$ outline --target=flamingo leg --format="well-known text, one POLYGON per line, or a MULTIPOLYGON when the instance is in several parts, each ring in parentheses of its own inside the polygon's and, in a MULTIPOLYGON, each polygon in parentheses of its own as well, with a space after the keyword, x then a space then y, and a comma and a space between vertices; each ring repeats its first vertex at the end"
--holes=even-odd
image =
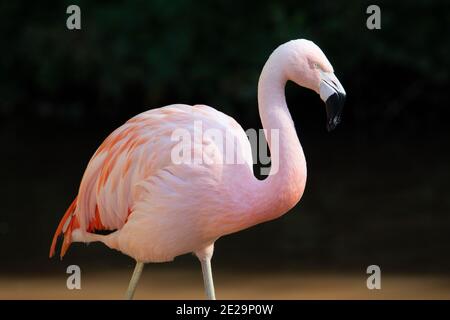
POLYGON ((215 296, 215 292, 212 274, 211 263, 211 258, 209 257, 207 258, 200 259, 201 263, 203 276, 204 284, 206 295, 208 300, 216 300, 215 296))
POLYGON ((139 280, 144 266, 143 262, 136 261, 136 265, 130 281, 129 284, 125 297, 128 300, 132 300, 137 286, 139 280))

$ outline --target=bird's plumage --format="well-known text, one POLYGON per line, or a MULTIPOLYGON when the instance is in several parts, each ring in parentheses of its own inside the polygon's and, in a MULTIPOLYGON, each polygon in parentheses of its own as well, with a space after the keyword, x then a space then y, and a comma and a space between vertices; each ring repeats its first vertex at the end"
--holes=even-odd
POLYGON ((233 135, 236 147, 243 156, 244 162, 239 170, 252 175, 252 161, 250 144, 241 126, 232 118, 208 106, 198 105, 193 106, 178 104, 148 111, 134 117, 113 132, 100 146, 90 161, 82 179, 78 195, 64 217, 55 235, 50 254, 54 253, 57 236, 64 232, 63 255, 71 241, 82 241, 101 240, 111 247, 120 250, 141 261, 150 262, 171 260, 175 256, 192 250, 214 240, 228 228, 217 226, 219 214, 227 216, 222 210, 233 210, 233 199, 229 198, 230 185, 225 184, 233 180, 225 177, 236 164, 228 169, 224 162, 226 148, 203 133, 209 129, 219 130, 233 135), (197 156, 201 163, 174 164, 171 158, 171 152, 180 141, 173 138, 171 133, 177 129, 184 129, 192 135, 191 145, 192 157, 197 156), (98 230, 118 230, 106 236, 94 236, 86 233, 93 233, 98 230), (196 123, 201 123, 203 132, 201 136, 194 132, 196 123), (148 245, 146 250, 142 250, 144 240, 148 245))

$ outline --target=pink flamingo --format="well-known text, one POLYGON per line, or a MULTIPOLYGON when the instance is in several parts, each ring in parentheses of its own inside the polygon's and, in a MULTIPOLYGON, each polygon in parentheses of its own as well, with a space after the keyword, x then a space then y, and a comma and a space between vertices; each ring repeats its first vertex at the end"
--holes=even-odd
POLYGON ((145 112, 134 117, 113 132, 102 144, 90 160, 81 182, 78 195, 65 213, 55 233, 50 251, 50 257, 54 255, 57 238, 63 232, 64 238, 60 254, 62 258, 72 242, 88 242, 98 241, 135 259, 136 265, 126 295, 129 300, 133 297, 144 263, 172 261, 176 256, 192 252, 200 259, 207 298, 215 299, 211 262, 215 241, 221 237, 279 217, 298 203, 304 191, 307 172, 304 154, 285 100, 284 88, 288 80, 319 93, 326 106, 328 130, 332 130, 339 123, 346 92, 335 76, 331 65, 319 47, 310 41, 302 39, 288 42, 278 47, 270 56, 261 73, 258 86, 259 111, 263 126, 266 130, 279 130, 279 145, 275 146, 271 141, 271 134, 265 134, 273 156, 277 152, 278 157, 272 157, 272 168, 267 180, 257 180, 253 173, 251 145, 243 129, 234 119, 208 106, 175 104, 145 112), (219 143, 205 136, 197 137, 190 148, 193 154, 214 161, 174 163, 172 153, 179 143, 172 138, 173 131, 181 128, 194 135, 194 122, 201 122, 203 129, 214 129, 232 136, 237 143, 234 152, 241 153, 244 159, 243 163, 227 164, 217 160, 225 156, 219 152, 211 155, 211 149, 218 150, 219 143), (96 230, 113 230, 109 235, 95 234, 96 230), (279 168, 277 172, 272 172, 274 167, 279 168), (275 167, 273 161, 279 161, 275 167))

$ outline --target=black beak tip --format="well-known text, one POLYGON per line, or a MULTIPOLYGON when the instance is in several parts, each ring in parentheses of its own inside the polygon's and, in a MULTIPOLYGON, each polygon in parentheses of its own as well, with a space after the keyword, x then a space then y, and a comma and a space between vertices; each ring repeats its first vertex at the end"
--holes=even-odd
POLYGON ((340 115, 338 115, 328 121, 327 124, 327 128, 328 132, 330 132, 334 130, 337 127, 341 121, 340 115))
POLYGON ((328 132, 334 130, 341 121, 341 116, 345 100, 345 94, 335 93, 328 98, 326 102, 327 124, 327 128, 328 132))

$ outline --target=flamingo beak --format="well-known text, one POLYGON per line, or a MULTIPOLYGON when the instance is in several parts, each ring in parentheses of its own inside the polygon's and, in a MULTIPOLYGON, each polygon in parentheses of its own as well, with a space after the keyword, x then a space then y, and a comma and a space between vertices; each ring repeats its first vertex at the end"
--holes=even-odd
POLYGON ((327 130, 330 131, 334 130, 341 121, 341 116, 345 101, 346 93, 343 87, 333 72, 321 72, 320 91, 320 95, 321 99, 325 102, 326 106, 327 120, 327 130))

